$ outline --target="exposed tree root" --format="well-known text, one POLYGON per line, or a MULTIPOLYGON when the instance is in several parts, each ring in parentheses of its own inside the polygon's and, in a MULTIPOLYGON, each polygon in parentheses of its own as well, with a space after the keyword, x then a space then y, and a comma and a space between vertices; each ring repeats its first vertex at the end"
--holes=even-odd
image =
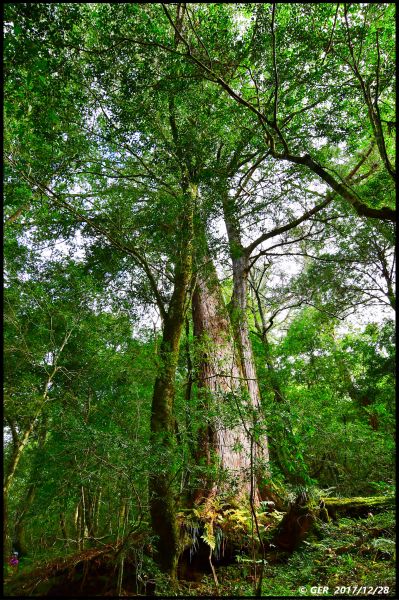
MULTIPOLYGON (((118 568, 119 564, 118 557, 120 547, 108 545, 100 549, 91 548, 67 557, 54 559, 27 573, 20 574, 7 584, 7 595, 20 597, 25 596, 78 597, 86 597, 90 595, 115 595, 117 591, 118 579, 118 568)), ((134 555, 130 554, 125 558, 124 567, 123 584, 119 580, 119 587, 134 593, 145 593, 145 586, 140 584, 136 578, 136 567, 134 555)))

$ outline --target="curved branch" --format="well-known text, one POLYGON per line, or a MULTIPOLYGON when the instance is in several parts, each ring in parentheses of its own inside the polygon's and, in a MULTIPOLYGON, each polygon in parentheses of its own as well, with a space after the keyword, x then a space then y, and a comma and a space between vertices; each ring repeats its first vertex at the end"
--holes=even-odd
POLYGON ((327 194, 326 199, 318 205, 317 205, 312 209, 302 214, 301 216, 286 224, 261 235, 248 246, 244 249, 248 257, 249 257, 253 251, 260 243, 287 231, 292 229, 312 216, 317 213, 328 205, 332 201, 333 197, 331 194, 327 194))

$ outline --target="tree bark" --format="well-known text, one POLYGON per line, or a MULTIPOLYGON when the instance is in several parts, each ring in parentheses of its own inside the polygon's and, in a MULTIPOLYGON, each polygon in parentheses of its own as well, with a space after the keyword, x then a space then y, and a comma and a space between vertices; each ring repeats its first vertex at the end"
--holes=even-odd
POLYGON ((99 487, 96 494, 95 499, 93 515, 94 521, 94 530, 96 535, 99 529, 99 519, 101 503, 102 489, 103 488, 99 487))
MULTIPOLYGON (((247 305, 249 262, 249 254, 242 244, 240 226, 236 213, 233 199, 229 197, 227 190, 223 196, 223 204, 224 218, 228 234, 230 254, 233 268, 233 290, 231 318, 234 334, 239 353, 241 372, 247 389, 249 405, 256 422, 261 414, 261 399, 251 341, 250 340, 247 316, 247 305)), ((254 460, 258 474, 258 484, 262 498, 266 497, 268 493, 261 482, 262 478, 269 475, 269 456, 267 436, 264 432, 259 439, 255 440, 254 448, 255 454, 254 460)))
POLYGON ((75 524, 76 534, 77 548, 79 552, 83 549, 82 526, 82 500, 80 496, 75 513, 75 524))
POLYGON ((205 408, 213 412, 219 408, 227 407, 227 412, 235 415, 235 423, 231 426, 225 423, 222 414, 213 421, 204 425, 200 432, 198 443, 197 459, 204 458, 207 465, 211 466, 215 456, 230 485, 213 480, 204 480, 202 485, 196 491, 195 500, 221 492, 233 495, 237 499, 249 494, 251 489, 251 464, 250 423, 241 406, 242 376, 239 366, 239 359, 234 345, 230 322, 223 300, 215 268, 209 258, 198 276, 192 302, 194 333, 197 341, 198 355, 198 369, 197 374, 198 388, 204 402, 205 408), (229 411, 227 402, 231 402, 229 411))
POLYGON ((151 473, 149 480, 150 513, 153 531, 158 537, 158 560, 161 567, 171 575, 172 579, 176 579, 179 550, 179 534, 176 519, 176 497, 174 489, 174 482, 176 475, 173 459, 173 453, 176 443, 173 410, 173 404, 175 392, 175 377, 179 354, 180 340, 185 317, 192 276, 193 205, 197 191, 196 186, 187 182, 183 188, 184 192, 185 212, 180 227, 181 234, 174 276, 174 288, 167 313, 164 318, 162 340, 159 352, 160 365, 153 392, 151 421, 151 439, 154 451, 163 463, 163 468, 158 472, 151 473))

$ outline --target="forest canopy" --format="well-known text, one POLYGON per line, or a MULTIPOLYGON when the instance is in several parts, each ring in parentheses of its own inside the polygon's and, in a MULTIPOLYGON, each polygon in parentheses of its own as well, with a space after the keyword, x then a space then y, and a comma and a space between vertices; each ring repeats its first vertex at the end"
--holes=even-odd
MULTIPOLYGON (((57 557, 115 548, 115 592, 147 590, 142 574, 159 572, 158 586, 175 584, 202 549, 218 592, 217 567, 227 539, 232 560, 253 560, 253 589, 260 596, 269 550, 293 551, 307 532, 288 534, 284 524, 273 538, 267 532, 296 506, 314 512, 316 525, 331 495, 331 515, 340 510, 339 499, 362 498, 385 507, 394 485, 395 419, 394 396, 395 374, 395 8, 393 3, 9 3, 5 5, 4 50, 4 545, 6 556, 15 551, 28 568, 57 557), (129 589, 125 566, 135 570, 135 584, 129 589)), ((344 508, 359 517, 359 504, 344 508)))

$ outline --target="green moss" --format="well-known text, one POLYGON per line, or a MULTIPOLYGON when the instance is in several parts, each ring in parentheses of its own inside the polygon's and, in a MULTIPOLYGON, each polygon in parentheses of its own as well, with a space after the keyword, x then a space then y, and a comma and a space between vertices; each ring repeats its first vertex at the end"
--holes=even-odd
POLYGON ((365 516, 369 513, 373 514, 373 512, 382 511, 395 506, 395 500, 393 496, 377 496, 373 497, 363 497, 341 498, 321 498, 330 516, 334 517, 347 515, 354 516, 365 516))

